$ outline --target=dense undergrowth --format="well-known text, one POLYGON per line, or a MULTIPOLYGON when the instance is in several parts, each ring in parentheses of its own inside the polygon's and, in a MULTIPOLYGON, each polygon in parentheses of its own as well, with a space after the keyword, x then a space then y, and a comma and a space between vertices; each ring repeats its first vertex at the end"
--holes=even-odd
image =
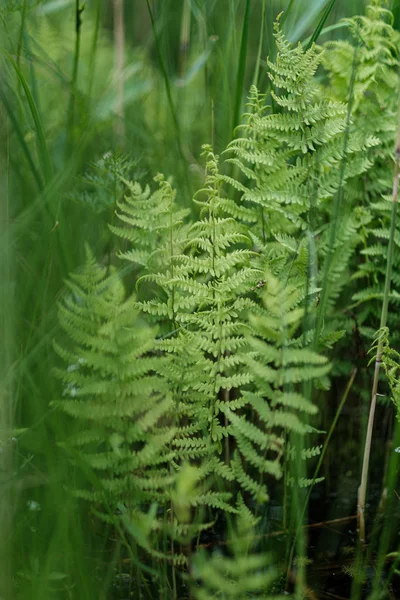
POLYGON ((212 2, 182 2, 180 35, 168 38, 168 3, 146 2, 141 9, 125 6, 125 16, 145 17, 154 55, 142 43, 130 48, 121 29, 122 3, 113 2, 114 46, 103 21, 112 10, 99 1, 88 7, 75 3, 75 31, 58 18, 71 13, 68 2, 9 3, 2 10, 5 39, 2 68, 4 231, 2 245, 2 315, 3 343, 1 413, 0 594, 2 598, 172 599, 251 598, 396 598, 399 594, 399 532, 398 457, 400 444, 399 271, 400 222, 396 220, 400 150, 397 6, 373 0, 359 12, 329 26, 336 2, 319 3, 319 25, 297 19, 294 4, 260 2, 260 15, 250 2, 228 2, 230 19, 225 39, 216 39, 223 19, 212 2), (168 60, 175 37, 179 38, 175 80, 168 60), (241 35, 236 32, 235 9, 244 5, 241 35), (259 40, 248 39, 261 16, 259 40), (101 76, 100 70, 115 70, 112 80, 101 76), (338 584, 329 581, 333 571, 341 571, 338 584), (327 528, 327 538, 315 537, 319 527, 327 528), (273 11, 273 29, 263 26, 273 11), (252 55, 254 71, 245 72, 252 55), (241 91, 249 89, 245 107, 241 91))

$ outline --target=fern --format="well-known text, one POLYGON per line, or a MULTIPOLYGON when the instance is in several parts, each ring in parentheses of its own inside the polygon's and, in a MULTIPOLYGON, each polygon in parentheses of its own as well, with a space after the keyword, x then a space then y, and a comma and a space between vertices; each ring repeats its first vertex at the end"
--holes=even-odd
MULTIPOLYGON (((353 200, 364 207, 364 215, 359 232, 359 245, 362 258, 354 265, 352 279, 360 289, 351 288, 347 295, 352 295, 361 333, 371 338, 379 325, 381 292, 385 275, 386 251, 391 206, 386 196, 392 187, 393 169, 393 149, 397 119, 399 46, 400 35, 393 27, 393 15, 387 8, 387 3, 382 0, 375 0, 367 6, 366 15, 344 20, 352 35, 351 40, 330 42, 326 46, 327 50, 323 56, 323 64, 329 76, 330 90, 338 99, 348 90, 352 76, 354 81, 354 99, 352 111, 352 118, 359 134, 365 138, 374 135, 379 142, 367 154, 373 165, 361 178, 355 178, 350 186, 353 200), (355 62, 352 68, 348 56, 355 53, 355 62)), ((388 325, 393 333, 395 344, 398 325, 397 311, 398 295, 398 264, 395 252, 391 301, 394 310, 389 312, 388 325)))
POLYGON ((172 398, 161 378, 156 375, 161 358, 151 355, 154 344, 155 331, 140 321, 133 297, 126 301, 123 284, 115 274, 106 277, 106 269, 97 265, 91 252, 87 249, 87 261, 81 272, 72 275, 66 283, 68 292, 59 306, 59 321, 69 340, 68 348, 55 343, 57 352, 68 366, 64 369, 57 369, 57 374, 64 386, 63 397, 54 404, 79 422, 78 430, 64 445, 79 451, 79 455, 98 475, 101 489, 87 492, 76 490, 76 493, 105 507, 115 507, 119 503, 135 506, 155 500, 164 503, 168 497, 167 491, 174 481, 168 465, 177 455, 171 445, 175 432, 168 418, 172 409, 172 398))
MULTIPOLYGON (((162 282, 173 276, 175 255, 179 253, 180 247, 185 237, 185 229, 181 226, 188 213, 188 209, 178 209, 175 200, 176 193, 169 182, 165 180, 162 174, 158 174, 154 179, 158 185, 158 189, 152 193, 147 185, 143 190, 139 183, 123 180, 129 192, 118 204, 117 217, 125 226, 119 226, 109 225, 113 233, 127 242, 132 247, 128 250, 119 252, 119 257, 135 264, 138 274, 143 277, 142 281, 148 284, 153 281, 162 287, 162 282)), ((167 297, 162 300, 158 299, 143 300, 140 305, 141 310, 150 313, 159 321, 166 317, 174 321, 174 307, 173 292, 169 294, 164 291, 167 297)))
POLYGON ((358 131, 364 136, 373 135, 380 141, 369 154, 374 163, 373 176, 365 175, 361 194, 375 195, 384 192, 391 184, 390 180, 391 174, 389 165, 395 136, 398 80, 397 68, 398 66, 400 33, 393 28, 393 15, 386 7, 388 3, 383 0, 375 0, 366 7, 366 15, 342 20, 348 26, 353 40, 328 42, 325 46, 327 50, 323 56, 323 63, 328 72, 330 83, 330 93, 339 99, 346 94, 354 71, 354 86, 353 117, 358 131), (354 48, 357 48, 354 66, 347 58, 354 54, 354 48))
POLYGON ((209 147, 204 147, 207 158, 207 175, 202 198, 196 197, 196 202, 201 208, 201 219, 191 226, 186 245, 188 252, 180 256, 175 268, 174 277, 165 285, 173 287, 175 291, 176 321, 181 327, 176 337, 160 342, 160 348, 171 354, 169 376, 187 401, 183 403, 188 407, 193 406, 193 399, 198 403, 192 414, 203 430, 208 430, 211 443, 220 443, 226 433, 218 418, 222 402, 221 395, 248 382, 248 376, 239 369, 243 361, 237 356, 238 350, 244 346, 244 324, 238 317, 251 302, 243 296, 257 279, 258 273, 249 266, 251 251, 241 246, 250 242, 243 228, 230 217, 223 216, 226 204, 221 192, 223 179, 218 170, 218 160, 209 147))
POLYGON ((343 143, 346 128, 347 108, 343 102, 321 99, 315 73, 321 61, 322 51, 314 46, 305 52, 300 44, 294 48, 287 40, 280 29, 278 19, 275 24, 275 37, 278 51, 276 62, 268 61, 268 73, 271 84, 271 97, 275 107, 264 107, 264 98, 254 86, 251 91, 249 105, 251 110, 246 116, 246 122, 238 128, 242 136, 230 143, 228 151, 236 157, 228 160, 240 169, 247 181, 253 185, 240 185, 229 179, 242 193, 241 201, 246 205, 257 207, 256 218, 258 224, 257 235, 265 241, 276 235, 300 233, 309 226, 319 205, 333 197, 341 183, 337 172, 345 151, 347 165, 344 181, 366 170, 371 164, 364 154, 365 149, 376 144, 377 140, 372 136, 362 137, 352 134, 346 148, 343 143))
MULTIPOLYGON (((223 410, 231 424, 230 430, 236 441, 237 447, 233 462, 235 476, 245 490, 249 492, 259 502, 267 500, 268 494, 265 478, 266 474, 280 480, 282 476, 282 460, 284 453, 286 435, 293 433, 304 437, 310 430, 306 421, 301 415, 314 415, 318 409, 301 392, 302 384, 314 380, 325 379, 330 368, 325 358, 306 348, 296 336, 304 311, 300 306, 301 292, 293 286, 285 287, 273 274, 267 273, 262 294, 264 306, 249 316, 253 334, 249 339, 249 351, 245 359, 252 377, 254 388, 250 391, 242 391, 242 395, 253 415, 253 423, 248 422, 246 414, 238 415, 228 407, 223 410)), ((319 454, 319 446, 303 452, 303 459, 319 454)))
POLYGON ((90 163, 89 168, 85 174, 79 179, 79 187, 84 189, 78 193, 74 193, 69 196, 72 200, 98 214, 115 210, 117 202, 121 198, 123 190, 123 186, 121 178, 127 178, 134 169, 138 178, 141 175, 136 163, 131 160, 129 156, 115 152, 107 152, 97 161, 90 163))

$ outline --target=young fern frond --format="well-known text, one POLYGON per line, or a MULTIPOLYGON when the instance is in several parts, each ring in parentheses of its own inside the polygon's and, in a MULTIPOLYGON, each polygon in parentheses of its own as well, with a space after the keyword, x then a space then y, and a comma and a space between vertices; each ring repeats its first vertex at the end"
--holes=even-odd
MULTIPOLYGON (((326 358, 304 347, 299 338, 299 329, 305 310, 299 306, 302 298, 302 292, 291 285, 286 286, 270 273, 266 273, 262 295, 264 306, 249 316, 252 333, 249 339, 249 348, 245 360, 252 377, 252 390, 242 390, 242 395, 253 415, 252 423, 247 421, 246 413, 237 414, 227 406, 224 411, 230 423, 230 433, 236 439, 237 448, 232 463, 236 479, 259 503, 269 498, 264 475, 271 475, 278 480, 282 475, 282 459, 285 449, 285 436, 293 433, 304 437, 310 430, 307 421, 302 415, 314 415, 318 409, 302 393, 302 384, 314 380, 325 379, 330 369, 326 358)), ((304 453, 304 458, 318 454, 320 447, 315 447, 304 453)))
POLYGON ((235 520, 235 526, 231 533, 228 545, 228 553, 223 554, 219 551, 215 551, 210 557, 203 553, 199 553, 195 556, 192 567, 192 591, 196 600, 226 599, 245 600, 249 597, 268 600, 283 600, 284 596, 271 595, 273 585, 276 581, 278 573, 272 566, 272 557, 268 554, 257 552, 254 548, 254 532, 257 521, 245 505, 240 495, 238 501, 238 514, 235 520))
POLYGON ((122 179, 128 191, 123 200, 118 201, 116 216, 126 226, 109 226, 112 232, 119 237, 128 241, 132 247, 126 251, 119 253, 119 257, 134 263, 143 268, 140 274, 156 273, 161 269, 168 268, 171 258, 171 243, 177 244, 182 238, 180 234, 180 226, 188 214, 188 209, 179 209, 175 201, 176 192, 162 174, 158 174, 154 180, 159 186, 153 193, 148 185, 143 189, 139 183, 122 179))
POLYGON ((244 324, 238 316, 253 303, 244 296, 257 281, 258 271, 250 267, 251 251, 245 247, 250 241, 244 228, 231 217, 224 216, 226 203, 222 193, 223 178, 218 171, 218 160, 209 146, 205 146, 207 160, 207 174, 204 188, 196 196, 195 201, 201 208, 200 219, 191 226, 186 245, 188 252, 181 255, 175 269, 175 275, 167 285, 174 285, 177 311, 176 319, 181 328, 175 338, 161 342, 160 347, 173 354, 171 376, 185 381, 180 387, 187 397, 194 393, 201 405, 202 417, 196 416, 199 422, 207 423, 211 442, 219 444, 226 433, 219 421, 220 405, 226 401, 221 399, 221 393, 246 384, 250 380, 240 367, 242 362, 237 353, 245 345, 244 324), (187 359, 192 355, 192 370, 188 370, 187 359), (190 373, 191 381, 186 382, 183 372, 190 373), (176 371, 176 365, 181 369, 181 373, 176 371))
POLYGON ((289 234, 301 235, 301 231, 313 225, 314 213, 317 207, 333 197, 342 183, 338 176, 338 169, 345 151, 347 164, 344 181, 365 171, 371 164, 364 155, 366 148, 376 145, 377 141, 373 136, 361 137, 353 132, 345 149, 343 143, 347 119, 347 107, 345 103, 321 99, 315 76, 315 72, 321 61, 321 50, 314 46, 305 52, 300 44, 294 48, 285 38, 280 28, 278 19, 275 25, 275 35, 278 52, 275 62, 268 60, 268 73, 271 83, 271 95, 276 107, 273 113, 270 107, 263 107, 263 97, 253 85, 249 102, 251 109, 244 124, 238 127, 242 136, 230 143, 227 151, 236 157, 230 160, 240 169, 247 184, 243 185, 228 179, 242 193, 241 202, 247 207, 254 206, 254 218, 258 222, 256 234, 265 241, 276 235, 289 234))
POLYGON ((99 490, 91 491, 75 490, 76 494, 101 505, 103 513, 109 507, 116 509, 117 504, 126 503, 131 507, 155 501, 165 504, 173 479, 169 466, 177 457, 171 445, 176 432, 170 424, 173 400, 162 379, 156 375, 162 357, 153 356, 155 330, 142 323, 135 305, 135 297, 125 300, 125 291, 121 281, 115 273, 107 277, 105 268, 97 265, 91 252, 87 248, 87 261, 81 272, 72 274, 66 283, 68 291, 59 307, 59 322, 70 342, 54 346, 68 367, 56 371, 64 386, 63 397, 54 404, 78 422, 77 431, 63 444, 68 448, 77 448, 81 459, 98 474, 99 490))

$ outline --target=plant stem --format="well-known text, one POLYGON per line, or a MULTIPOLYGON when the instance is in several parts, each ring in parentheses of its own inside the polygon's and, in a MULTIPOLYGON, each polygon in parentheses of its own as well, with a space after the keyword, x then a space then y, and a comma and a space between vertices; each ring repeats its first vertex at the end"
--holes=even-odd
MULTIPOLYGON (((358 508, 357 512, 358 518, 359 540, 365 545, 365 506, 369 466, 371 450, 372 433, 373 429, 380 368, 381 366, 383 346, 383 339, 381 335, 378 340, 375 363, 374 379, 372 389, 370 409, 366 437, 360 486, 358 492, 358 508)), ((385 283, 381 314, 380 329, 386 327, 388 310, 394 248, 395 229, 398 201, 399 172, 400 160, 400 120, 398 117, 396 146, 395 149, 395 159, 394 176, 392 198, 392 208, 390 232, 388 250, 385 283)))
POLYGON ((115 130, 119 145, 121 146, 125 137, 124 110, 124 77, 125 55, 125 41, 123 0, 114 0, 113 4, 114 18, 114 32, 115 54, 114 72, 117 89, 116 111, 117 117, 116 127, 115 130))
POLYGON ((68 146, 69 150, 74 137, 75 108, 77 89, 77 84, 79 61, 80 55, 81 37, 82 13, 84 9, 84 5, 80 7, 80 0, 75 0, 75 45, 74 58, 71 82, 71 86, 70 99, 68 113, 67 134, 69 142, 68 146))
POLYGON ((184 76, 186 67, 188 51, 190 43, 190 34, 191 12, 190 4, 189 0, 184 0, 183 6, 181 26, 179 45, 179 73, 182 78, 184 76))
POLYGON ((87 93, 88 99, 88 107, 90 104, 92 94, 95 70, 96 56, 97 47, 100 27, 101 5, 102 0, 97 0, 96 7, 95 24, 90 53, 89 64, 89 68, 88 89, 87 93))
POLYGON ((236 83, 235 100, 232 129, 234 131, 239 122, 242 99, 242 96, 245 74, 249 26, 250 16, 250 8, 251 2, 250 0, 246 0, 245 12, 244 16, 241 41, 239 60, 238 70, 236 83))

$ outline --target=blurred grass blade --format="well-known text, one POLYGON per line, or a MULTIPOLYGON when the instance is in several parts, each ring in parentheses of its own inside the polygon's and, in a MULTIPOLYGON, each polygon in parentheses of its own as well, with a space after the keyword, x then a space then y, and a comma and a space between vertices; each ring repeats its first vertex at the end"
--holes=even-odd
POLYGON ((257 86, 258 82, 261 59, 263 44, 264 25, 265 17, 266 0, 262 0, 262 8, 261 19, 260 30, 258 50, 257 55, 256 64, 253 77, 253 85, 257 86))
POLYGON ((29 87, 21 70, 11 55, 7 52, 3 51, 5 56, 15 71, 18 78, 24 90, 31 114, 35 125, 37 137, 38 151, 43 172, 44 179, 46 182, 50 181, 52 174, 52 166, 46 143, 46 139, 37 107, 29 87))
POLYGON ((171 88, 168 76, 163 58, 155 23, 153 13, 150 5, 149 0, 146 0, 147 5, 152 27, 154 38, 159 64, 164 81, 165 86, 167 95, 167 98, 171 114, 175 127, 178 137, 178 143, 181 149, 180 129, 178 120, 171 92, 171 88))
MULTIPOLYGON (((290 41, 295 42, 299 41, 312 26, 321 10, 324 10, 320 23, 323 19, 322 28, 333 7, 335 0, 315 0, 311 3, 306 0, 306 2, 294 2, 290 8, 294 9, 296 7, 297 11, 291 10, 290 19, 291 26, 287 28, 287 34, 290 41)), ((320 22, 312 35, 313 42, 318 37, 317 32, 320 22)))
POLYGON ((17 61, 18 66, 20 66, 20 62, 22 47, 22 43, 24 35, 25 28, 26 12, 26 6, 27 8, 26 0, 24 0, 21 11, 21 21, 18 39, 17 50, 17 61))
MULTIPOLYGON (((341 28, 348 28, 349 24, 346 22, 339 22, 322 28, 319 34, 319 37, 326 34, 341 28)), ((311 40, 314 34, 306 38, 303 42, 303 46, 304 46, 308 48, 311 40)))
POLYGON ((22 150, 25 155, 31 169, 34 178, 36 182, 40 191, 43 187, 43 185, 38 171, 36 168, 34 161, 30 152, 17 118, 14 113, 10 103, 5 92, 0 88, 0 98, 6 110, 10 120, 18 139, 21 146, 22 150))
POLYGON ((311 47, 314 42, 316 42, 335 4, 336 0, 330 0, 325 9, 318 24, 307 45, 307 50, 311 47))
POLYGON ((246 0, 245 12, 243 22, 241 41, 239 60, 238 70, 236 84, 234 111, 233 117, 232 132, 239 122, 241 108, 243 88, 244 84, 246 62, 247 54, 248 36, 250 16, 250 10, 251 0, 246 0))
POLYGON ((15 360, 15 342, 14 319, 15 293, 15 271, 12 239, 9 224, 10 219, 9 184, 10 156, 9 140, 7 135, 6 146, 5 166, 1 165, 0 176, 1 174, 0 186, 2 202, 0 202, 0 355, 0 597, 11 600, 13 583, 12 562, 10 551, 10 541, 12 534, 15 499, 9 482, 13 474, 12 446, 11 442, 12 436, 15 397, 12 373, 12 366, 15 360))
POLYGON ((176 80, 176 85, 179 87, 184 87, 188 85, 196 76, 202 69, 206 64, 212 52, 214 46, 217 40, 216 35, 209 38, 207 45, 205 49, 197 58, 182 77, 176 80))
POLYGON ((88 103, 90 103, 92 93, 94 78, 96 61, 97 49, 100 28, 101 10, 102 1, 98 0, 96 2, 95 23, 93 35, 90 52, 89 65, 89 69, 88 92, 87 91, 88 99, 88 103))
POLYGON ((38 8, 39 15, 46 15, 54 13, 64 9, 66 7, 72 5, 74 0, 53 0, 48 2, 40 4, 38 8))
POLYGON ((167 71, 165 65, 154 18, 151 6, 149 0, 146 0, 147 7, 150 18, 159 64, 164 82, 167 95, 167 100, 176 132, 178 149, 182 162, 183 171, 188 189, 190 190, 190 184, 187 173, 187 169, 184 166, 186 162, 182 146, 180 127, 171 92, 171 87, 167 71))

